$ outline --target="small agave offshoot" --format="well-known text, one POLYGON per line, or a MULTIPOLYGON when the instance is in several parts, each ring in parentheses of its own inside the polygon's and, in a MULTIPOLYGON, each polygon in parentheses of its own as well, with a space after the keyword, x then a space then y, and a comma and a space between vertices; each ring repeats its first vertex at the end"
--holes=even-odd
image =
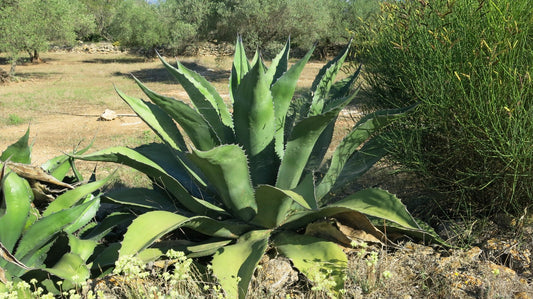
POLYGON ((122 242, 114 246, 120 257, 134 255, 145 260, 156 259, 169 248, 186 252, 189 257, 212 256, 211 269, 229 298, 244 298, 256 266, 268 248, 273 248, 291 260, 295 268, 307 276, 318 268, 336 283, 332 291, 340 291, 344 285, 347 257, 338 243, 305 233, 305 228, 321 219, 342 219, 351 226, 365 231, 380 241, 388 242, 386 237, 371 220, 380 219, 379 223, 387 225, 387 231, 402 232, 413 236, 435 238, 421 229, 397 197, 381 189, 366 189, 342 198, 333 197, 335 190, 341 189, 367 170, 386 153, 383 142, 375 133, 411 108, 375 112, 362 118, 343 139, 330 156, 326 154, 332 140, 334 126, 340 112, 356 96, 353 87, 361 69, 345 79, 335 82, 335 78, 348 53, 349 46, 337 57, 323 67, 313 82, 310 95, 304 99, 293 100, 298 78, 314 49, 289 68, 289 41, 267 67, 257 52, 249 63, 240 37, 236 44, 235 56, 229 82, 232 112, 208 80, 178 62, 175 68, 161 58, 163 65, 183 87, 190 97, 190 105, 176 99, 157 94, 135 79, 151 102, 128 96, 118 91, 123 100, 143 119, 164 142, 144 145, 138 148, 114 147, 76 158, 87 160, 115 162, 132 167, 153 179, 154 188, 134 188, 107 194, 110 200, 136 210, 140 214, 129 226, 122 242), (179 229, 192 235, 187 239, 175 240, 164 236, 179 229), (187 136, 191 143, 185 143, 182 133, 187 136))

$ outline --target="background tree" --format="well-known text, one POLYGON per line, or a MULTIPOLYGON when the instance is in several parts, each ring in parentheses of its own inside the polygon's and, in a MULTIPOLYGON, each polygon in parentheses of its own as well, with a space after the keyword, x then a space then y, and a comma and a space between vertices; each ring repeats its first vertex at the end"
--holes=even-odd
POLYGON ((148 50, 147 53, 153 53, 156 47, 164 45, 169 39, 166 25, 161 19, 156 4, 150 4, 143 0, 124 0, 118 8, 116 13, 110 26, 109 31, 115 41, 119 41, 123 46, 130 47, 139 47, 148 50))
POLYGON ((86 7, 87 10, 94 18, 95 27, 93 32, 88 36, 88 40, 96 41, 105 40, 112 40, 113 38, 109 31, 109 28, 117 11, 118 8, 122 1, 120 0, 80 0, 86 7))
POLYGON ((28 52, 31 62, 40 62, 39 52, 46 50, 53 43, 64 45, 73 44, 78 36, 86 36, 93 30, 94 22, 91 15, 87 13, 84 5, 78 1, 64 0, 17 0, 13 1, 5 1, 1 3, 0 14, 0 50, 8 53, 12 65, 10 73, 14 74, 16 62, 21 52, 28 52))

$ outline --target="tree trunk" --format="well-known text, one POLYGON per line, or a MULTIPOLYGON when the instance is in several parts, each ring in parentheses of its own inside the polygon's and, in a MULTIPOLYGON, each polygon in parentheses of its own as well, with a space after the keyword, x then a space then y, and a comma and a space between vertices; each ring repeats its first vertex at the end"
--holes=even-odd
POLYGON ((43 62, 39 55, 39 52, 37 50, 33 50, 33 55, 30 50, 30 53, 29 51, 30 57, 30 61, 33 63, 41 63, 43 62))

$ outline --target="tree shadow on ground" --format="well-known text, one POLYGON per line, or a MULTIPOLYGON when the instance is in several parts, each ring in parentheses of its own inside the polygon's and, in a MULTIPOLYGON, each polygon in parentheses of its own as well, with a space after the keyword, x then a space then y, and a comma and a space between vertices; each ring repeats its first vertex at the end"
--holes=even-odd
MULTIPOLYGON (((134 71, 130 73, 116 72, 113 74, 116 76, 124 76, 129 77, 129 75, 133 75, 141 81, 144 82, 155 82, 169 84, 176 84, 176 80, 172 76, 162 65, 160 68, 155 68, 145 69, 134 71)), ((230 71, 220 70, 215 70, 199 64, 194 62, 183 62, 182 64, 186 67, 198 73, 205 78, 208 82, 216 82, 227 81, 230 75, 230 71)))
POLYGON ((143 63, 147 61, 147 59, 142 57, 112 57, 108 58, 95 58, 81 61, 84 63, 103 64, 108 64, 115 63, 124 64, 143 63))

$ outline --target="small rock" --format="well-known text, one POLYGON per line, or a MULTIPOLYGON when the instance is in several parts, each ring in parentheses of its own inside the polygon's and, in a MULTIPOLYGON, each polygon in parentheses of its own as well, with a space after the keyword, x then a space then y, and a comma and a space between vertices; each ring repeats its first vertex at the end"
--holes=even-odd
POLYGON ((117 116, 116 112, 112 111, 114 110, 106 109, 102 115, 101 114, 98 120, 105 121, 109 121, 114 120, 117 116))
POLYGON ((262 280, 262 284, 266 289, 268 293, 274 293, 279 291, 283 289, 292 284, 298 280, 298 273, 292 267, 289 261, 285 259, 281 258, 275 258, 269 260, 262 264, 262 268, 259 273, 258 279, 262 280))

